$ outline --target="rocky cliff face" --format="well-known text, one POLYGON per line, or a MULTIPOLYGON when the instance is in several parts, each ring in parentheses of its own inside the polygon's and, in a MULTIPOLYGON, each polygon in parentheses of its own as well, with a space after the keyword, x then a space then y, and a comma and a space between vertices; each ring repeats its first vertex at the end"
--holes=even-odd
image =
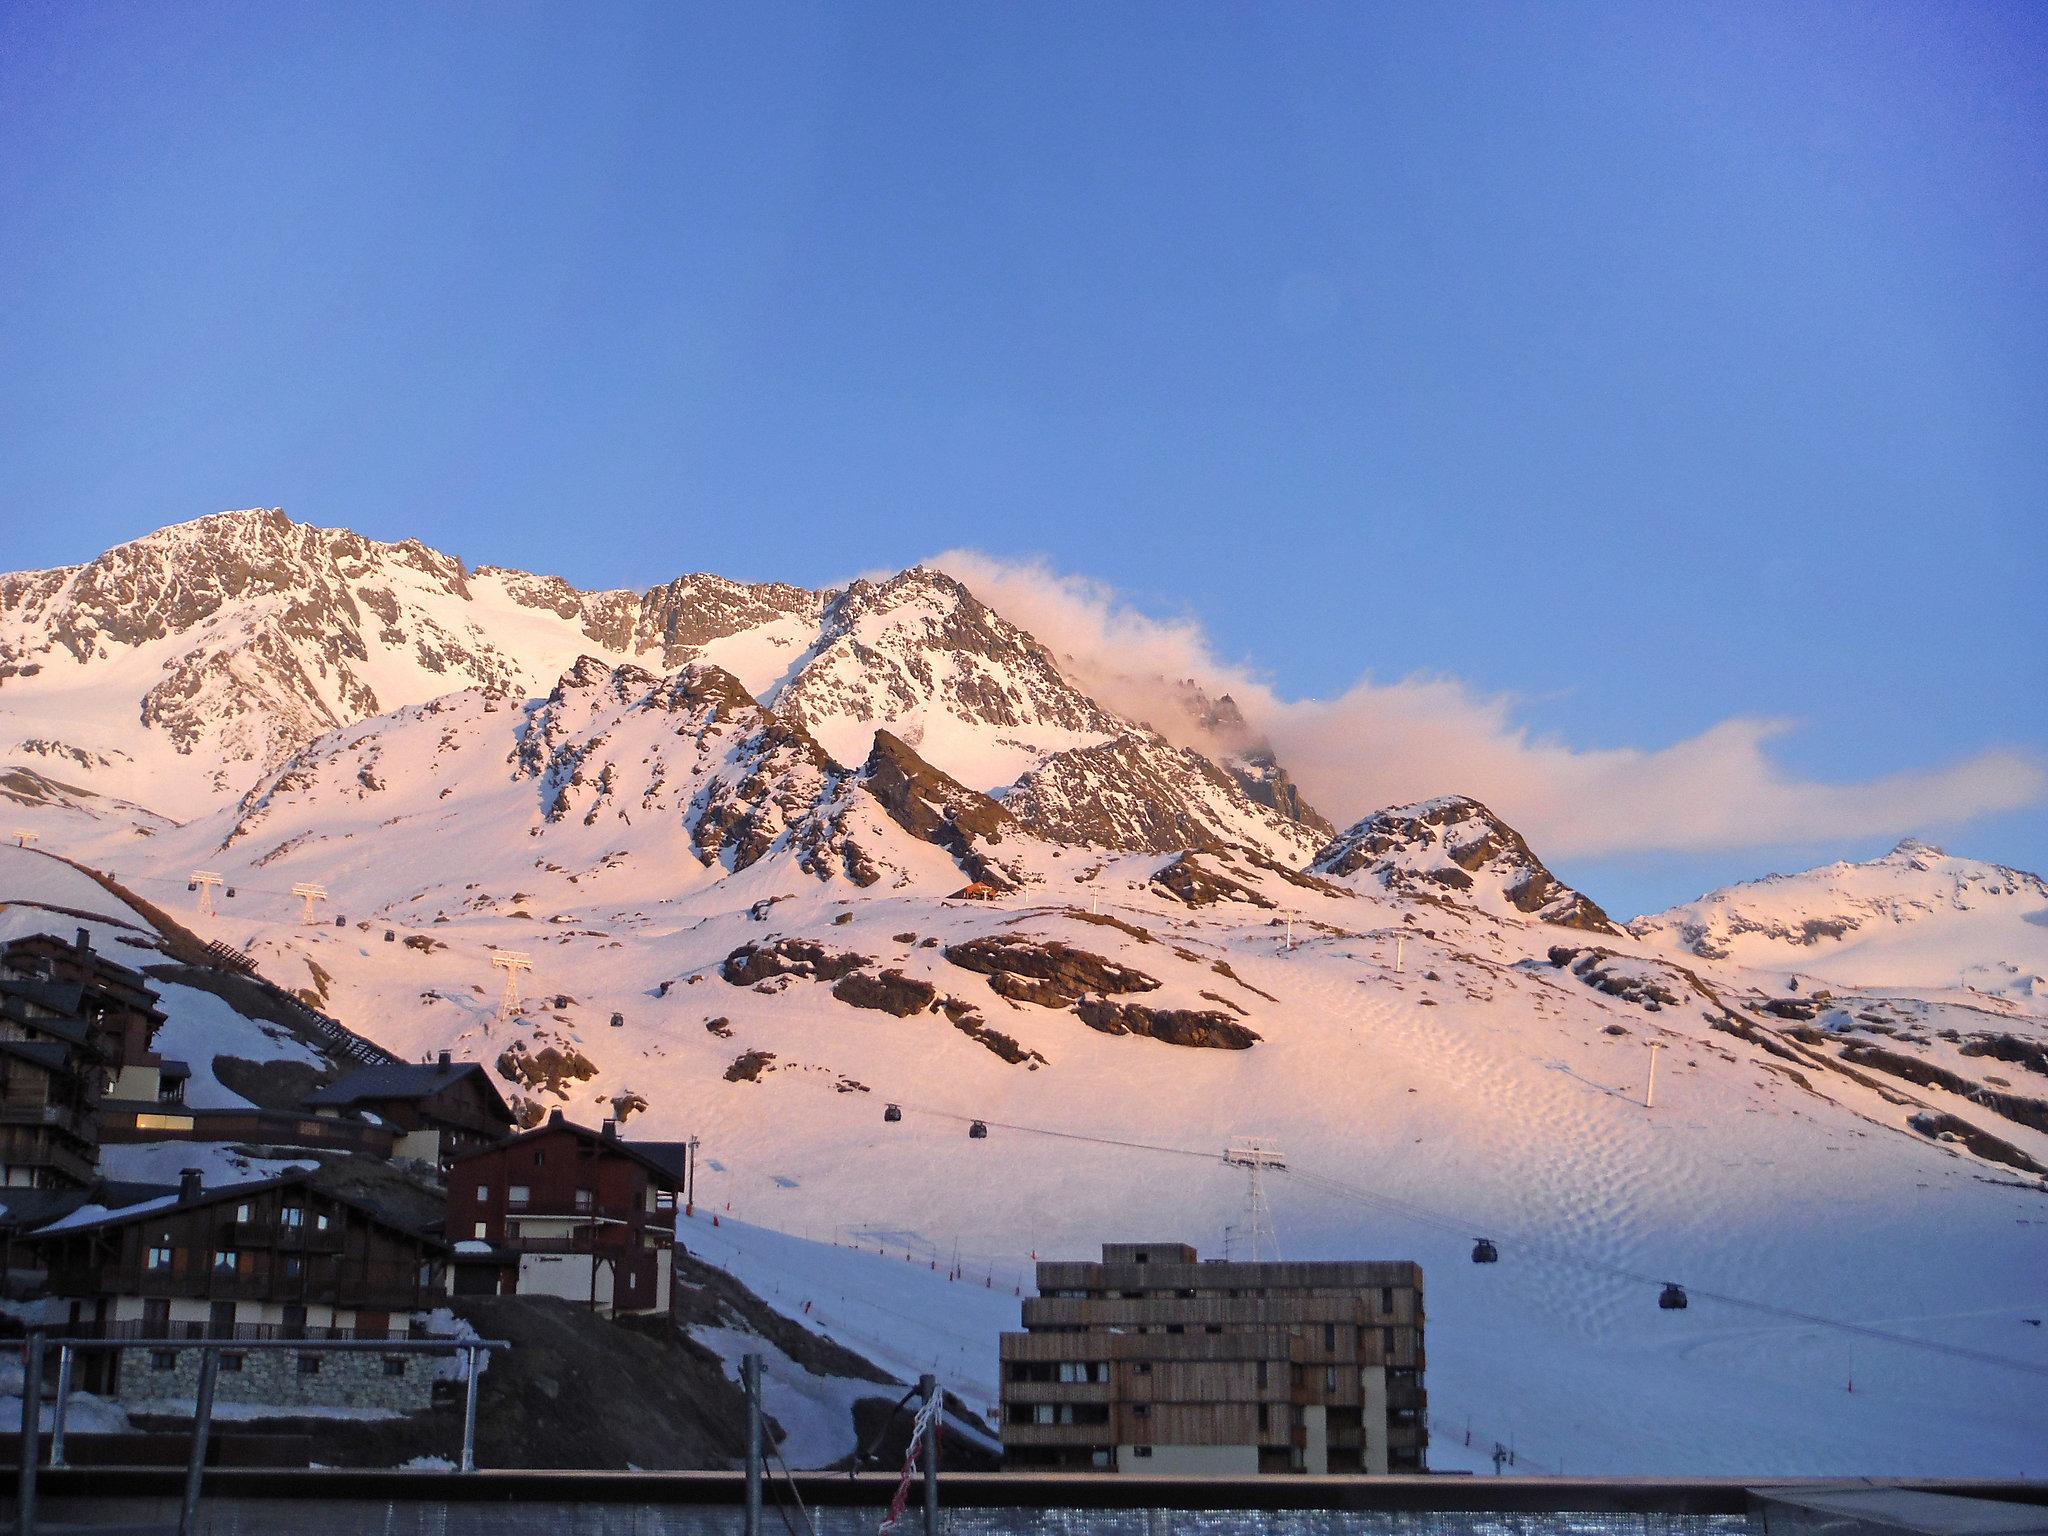
POLYGON ((1607 915, 1588 898, 1554 878, 1519 834, 1477 801, 1461 796, 1451 796, 1386 810, 1362 819, 1316 853, 1311 867, 1318 875, 1413 896, 1438 898, 1567 927, 1613 933, 1607 915))

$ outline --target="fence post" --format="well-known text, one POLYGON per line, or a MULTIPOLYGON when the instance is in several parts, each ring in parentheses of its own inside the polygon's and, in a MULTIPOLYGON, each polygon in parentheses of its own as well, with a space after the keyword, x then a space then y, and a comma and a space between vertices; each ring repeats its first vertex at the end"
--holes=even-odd
POLYGON ((939 1427, 941 1412, 935 1401, 938 1394, 937 1377, 931 1373, 920 1377, 919 1387, 928 1412, 925 1425, 923 1446, 921 1452, 923 1461, 924 1527, 925 1536, 936 1536, 938 1524, 938 1492, 937 1469, 939 1449, 939 1427))
POLYGON ((466 1363, 466 1384, 463 1437, 460 1470, 465 1473, 476 1472, 475 1443, 478 1401, 478 1350, 473 1344, 465 1349, 466 1363))
POLYGON ((761 1355, 747 1352, 742 1359, 742 1378, 746 1399, 746 1439, 744 1536, 760 1536, 762 1511, 763 1433, 761 1395, 761 1355))
POLYGON ((36 1478, 39 1456, 41 1376, 44 1336, 40 1329, 31 1328, 24 1334, 20 1464, 17 1500, 17 1531, 23 1536, 31 1536, 36 1524, 36 1478))
POLYGON ((197 1518, 219 1360, 218 1349, 209 1346, 202 1349, 198 1390, 186 1481, 178 1528, 178 1536, 193 1536, 197 1529, 197 1518))
POLYGON ((60 1348, 56 1395, 52 1416, 50 1463, 53 1467, 62 1467, 65 1463, 65 1440, 68 1398, 72 1386, 74 1351, 72 1346, 66 1342, 60 1348))

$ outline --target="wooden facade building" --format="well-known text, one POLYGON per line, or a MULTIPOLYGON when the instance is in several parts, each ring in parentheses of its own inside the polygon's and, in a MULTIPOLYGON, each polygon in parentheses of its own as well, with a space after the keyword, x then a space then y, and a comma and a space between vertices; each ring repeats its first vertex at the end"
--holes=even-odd
POLYGON ((318 1116, 337 1119, 368 1114, 397 1134, 391 1157, 418 1159, 446 1172, 458 1158, 506 1139, 515 1131, 516 1119, 483 1066, 472 1062, 455 1062, 446 1050, 432 1063, 389 1063, 364 1067, 308 1095, 304 1106, 318 1116))
POLYGON ((670 1164, 620 1136, 610 1120, 598 1132, 568 1121, 556 1110, 546 1123, 515 1138, 455 1159, 448 1177, 446 1234, 456 1243, 457 1289, 562 1296, 610 1313, 662 1310, 668 1307, 677 1203, 684 1179, 670 1164))
POLYGON ((1023 1330, 1000 1338, 1002 1434, 1007 1467, 1245 1476, 1256 1472, 1381 1473, 1423 1471, 1427 1444, 1422 1273, 1407 1261, 1268 1263, 1200 1262, 1194 1248, 1178 1243, 1105 1245, 1101 1262, 1041 1262, 1037 1267, 1038 1295, 1023 1302, 1023 1330))

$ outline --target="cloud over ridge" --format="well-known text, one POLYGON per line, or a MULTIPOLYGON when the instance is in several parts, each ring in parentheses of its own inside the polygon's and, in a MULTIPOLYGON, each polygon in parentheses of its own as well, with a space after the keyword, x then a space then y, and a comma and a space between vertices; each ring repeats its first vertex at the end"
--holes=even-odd
POLYGON ((1191 678, 1213 697, 1227 692, 1316 806, 1342 826, 1376 809, 1452 792, 1479 797, 1550 855, 1577 857, 1656 851, 1694 852, 1902 835, 2030 806, 2048 795, 2048 770, 2019 750, 1988 751, 1942 767, 1838 784, 1797 777, 1771 758, 1767 745, 1794 728, 1792 720, 1737 716, 1666 747, 1581 749, 1534 731, 1516 719, 1517 698, 1482 692, 1455 678, 1419 676, 1383 683, 1364 676, 1335 698, 1286 700, 1246 667, 1219 660, 1197 621, 1142 614, 1102 582, 1057 572, 1042 561, 1003 560, 970 550, 952 550, 929 562, 961 580, 989 605, 1048 644, 1072 678, 1108 707, 1189 746, 1211 746, 1174 685, 1191 678))

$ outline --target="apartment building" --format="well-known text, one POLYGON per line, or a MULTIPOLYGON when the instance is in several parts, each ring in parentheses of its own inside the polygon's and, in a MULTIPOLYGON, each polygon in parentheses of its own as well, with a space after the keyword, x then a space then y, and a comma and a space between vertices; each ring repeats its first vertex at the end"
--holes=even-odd
POLYGON ((1194 1247, 1178 1243, 1106 1244, 1100 1262, 1041 1262, 1037 1267, 1038 1296, 1023 1301, 1023 1329, 1000 1340, 1004 1464, 1010 1467, 1189 1475, 1418 1472, 1425 1468, 1427 1439, 1422 1272, 1408 1261, 1253 1263, 1200 1260, 1194 1247))
POLYGON ((475 1062, 456 1062, 445 1049, 434 1063, 386 1063, 364 1067, 308 1095, 303 1104, 320 1117, 338 1119, 368 1115, 399 1133, 389 1156, 422 1161, 445 1173, 457 1158, 500 1142, 513 1134, 517 1121, 485 1069, 475 1062))

